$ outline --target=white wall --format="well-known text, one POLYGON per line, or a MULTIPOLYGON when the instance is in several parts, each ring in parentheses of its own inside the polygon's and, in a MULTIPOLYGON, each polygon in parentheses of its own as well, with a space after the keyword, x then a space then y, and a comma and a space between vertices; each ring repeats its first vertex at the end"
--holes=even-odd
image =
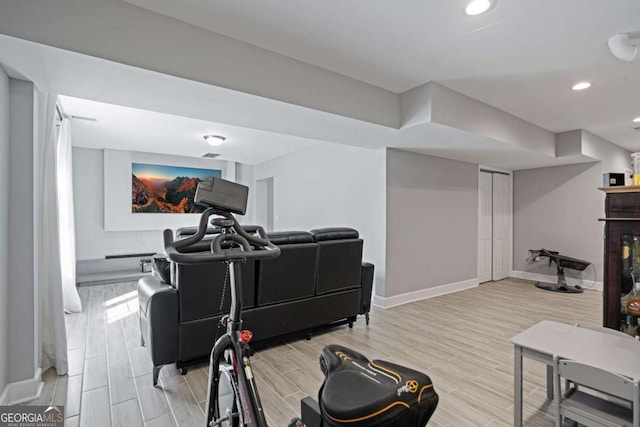
POLYGON ((163 248, 162 230, 166 228, 175 228, 198 225, 198 214, 131 214, 131 163, 135 162, 211 168, 223 170, 223 177, 235 179, 235 166, 222 161, 113 150, 99 150, 73 147, 73 158, 74 209, 76 222, 76 252, 77 260, 101 259, 108 255, 161 252, 163 248))
MULTIPOLYGON (((514 221, 513 270, 556 276, 555 266, 551 268, 544 262, 531 265, 526 264, 529 249, 546 249, 558 251, 564 255, 589 261, 594 264, 599 280, 602 280, 603 262, 602 224, 598 222, 598 218, 603 216, 604 205, 601 191, 597 189, 602 180, 602 167, 600 163, 582 164, 514 171, 514 221)), ((593 278, 593 271, 587 271, 584 275, 585 279, 593 278)), ((577 275, 567 270, 567 277, 573 277, 577 275)))
MULTIPOLYGON (((603 282, 603 223, 597 220, 604 216, 604 193, 598 189, 602 184, 602 174, 608 172, 624 173, 630 166, 630 152, 586 131, 575 131, 580 133, 581 153, 590 157, 602 161, 591 163, 524 170, 514 172, 514 247, 513 270, 556 276, 555 266, 550 268, 544 263, 529 265, 525 261, 529 250, 542 248, 560 251, 565 255, 590 261, 594 265, 597 281, 603 282)), ((595 277, 590 267, 584 274, 566 270, 567 277, 583 278, 589 286, 595 277)))
POLYGON ((430 290, 445 285, 468 287, 477 285, 478 165, 430 156, 389 149, 387 153, 387 217, 386 226, 387 244, 386 289, 383 295, 389 305, 433 295, 430 290))
POLYGON ((385 150, 372 150, 334 144, 325 143, 256 165, 254 169, 254 180, 274 177, 274 230, 300 230, 307 231, 317 228, 336 226, 351 227, 358 230, 364 241, 363 261, 375 263, 375 280, 376 292, 384 283, 384 238, 385 198, 384 186, 385 174, 385 150))
POLYGON ((254 175, 254 166, 238 163, 236 163, 235 173, 235 181, 239 183, 247 186, 250 188, 247 206, 247 211, 245 215, 239 218, 239 221, 244 224, 254 224, 255 220, 255 206, 254 175))
MULTIPOLYGON (((9 213, 8 215, 9 203, 3 203, 0 207, 0 328, 0 395, 4 391, 7 381, 8 345, 7 347, 8 324, 8 273, 7 264, 9 213)), ((7 195, 10 189, 9 180, 9 79, 0 65, 0 193, 7 195)))

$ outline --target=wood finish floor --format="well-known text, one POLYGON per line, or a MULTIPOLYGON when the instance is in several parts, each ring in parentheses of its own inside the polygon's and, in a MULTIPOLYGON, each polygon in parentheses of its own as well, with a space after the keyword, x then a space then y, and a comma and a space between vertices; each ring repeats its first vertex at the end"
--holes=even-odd
MULTIPOLYGON (((596 291, 566 295, 539 290, 527 281, 509 279, 468 290, 384 310, 373 308, 369 327, 360 317, 352 329, 341 327, 308 340, 293 341, 259 351, 252 359, 269 425, 282 426, 299 413, 299 400, 308 395, 315 396, 323 378, 318 365, 318 353, 328 343, 342 344, 375 359, 387 360, 423 371, 430 375, 441 400, 429 427, 513 426, 513 347, 510 341, 512 336, 542 320, 599 325, 601 320, 602 294, 596 291)), ((163 367, 160 377, 161 387, 152 387, 151 364, 146 348, 140 346, 135 282, 79 288, 85 311, 67 316, 70 374, 58 378, 53 370, 46 371, 43 395, 35 404, 65 404, 66 426, 98 427, 103 426, 191 426, 202 427, 204 423, 203 407, 206 398, 207 366, 192 367, 186 376, 181 376, 173 366, 163 367)), ((553 426, 549 405, 545 398, 545 366, 525 358, 524 365, 524 406, 526 426, 553 426)))

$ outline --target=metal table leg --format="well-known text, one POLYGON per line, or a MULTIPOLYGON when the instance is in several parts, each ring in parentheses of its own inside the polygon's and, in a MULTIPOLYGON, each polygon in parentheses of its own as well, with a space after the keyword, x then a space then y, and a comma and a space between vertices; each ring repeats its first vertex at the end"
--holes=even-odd
POLYGON ((553 371, 553 366, 549 365, 547 365, 547 397, 551 402, 553 399, 554 395, 553 382, 554 384, 553 376, 554 372, 553 371))
POLYGON ((522 411, 522 393, 523 389, 522 384, 522 349, 519 345, 514 345, 514 415, 514 427, 522 427, 522 420, 523 416, 522 411))

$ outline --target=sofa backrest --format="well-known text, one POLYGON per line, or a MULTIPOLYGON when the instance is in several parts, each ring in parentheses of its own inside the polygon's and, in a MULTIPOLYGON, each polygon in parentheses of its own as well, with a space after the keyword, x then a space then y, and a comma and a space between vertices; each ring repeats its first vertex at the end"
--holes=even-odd
MULTIPOLYGON (((270 240, 281 248, 281 254, 278 258, 241 264, 243 303, 244 308, 269 305, 360 287, 363 242, 356 230, 349 228, 321 228, 310 232, 294 231, 269 233, 270 240)), ((226 313, 230 305, 230 293, 227 289, 223 306, 221 311, 222 287, 225 275, 225 265, 221 263, 211 263, 195 265, 180 265, 172 263, 172 285, 178 290, 180 322, 184 322, 226 313)), ((211 239, 221 231, 216 228, 210 228, 204 239, 194 250, 208 251, 211 239)), ((177 238, 189 236, 196 232, 194 226, 177 230, 177 238)))
POLYGON ((356 229, 340 227, 310 230, 318 246, 318 270, 316 288, 317 295, 359 287, 360 283, 363 243, 356 229))
MULTIPOLYGON (((209 227, 207 230, 205 235, 201 241, 191 246, 187 249, 183 249, 183 252, 192 253, 210 251, 211 240, 213 239, 222 232, 222 229, 215 227, 209 227)), ((176 240, 184 239, 193 235, 197 233, 197 227, 184 227, 176 230, 176 240)))
MULTIPOLYGON (((176 238, 180 238, 190 236, 196 234, 198 227, 193 226, 191 227, 181 227, 176 230, 176 238)), ((212 234, 213 235, 218 234, 222 231, 220 227, 208 227, 206 232, 206 236, 212 234)), ((253 233, 257 231, 258 225, 242 225, 242 228, 249 233, 253 233)))
MULTIPOLYGON (((174 287, 178 290, 179 300, 179 313, 181 322, 193 320, 229 312, 231 294, 227 284, 225 298, 222 310, 219 309, 222 298, 226 266, 222 263, 210 263, 196 265, 179 265, 175 266, 174 287)), ((255 304, 255 260, 241 265, 242 287, 242 299, 244 308, 252 308, 255 304)))
MULTIPOLYGON (((220 303, 222 299, 226 265, 222 263, 212 263, 189 265, 172 263, 172 284, 179 292, 179 317, 181 322, 190 321, 228 312, 230 305, 230 290, 227 285, 223 306, 220 311, 220 303)), ((255 295, 256 261, 251 261, 241 265, 243 308, 249 308, 255 306, 255 295)), ((203 240, 190 248, 187 252, 193 252, 210 251, 210 241, 222 231, 218 228, 209 228, 203 240)), ((177 240, 195 234, 197 227, 185 227, 177 230, 176 235, 177 240)))
POLYGON ((281 232, 269 233, 269 239, 281 249, 281 255, 275 259, 263 260, 259 262, 257 288, 257 305, 261 306, 314 296, 315 290, 317 267, 318 244, 314 242, 313 236, 307 232, 291 231, 293 232, 281 232))

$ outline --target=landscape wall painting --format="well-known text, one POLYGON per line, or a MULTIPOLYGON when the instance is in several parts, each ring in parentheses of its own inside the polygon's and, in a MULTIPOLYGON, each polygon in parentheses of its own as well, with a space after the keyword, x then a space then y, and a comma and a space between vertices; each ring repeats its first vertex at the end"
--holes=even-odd
POLYGON ((132 163, 132 213, 201 213, 207 208, 194 202, 195 191, 198 183, 210 177, 221 177, 221 170, 170 166, 132 163))

